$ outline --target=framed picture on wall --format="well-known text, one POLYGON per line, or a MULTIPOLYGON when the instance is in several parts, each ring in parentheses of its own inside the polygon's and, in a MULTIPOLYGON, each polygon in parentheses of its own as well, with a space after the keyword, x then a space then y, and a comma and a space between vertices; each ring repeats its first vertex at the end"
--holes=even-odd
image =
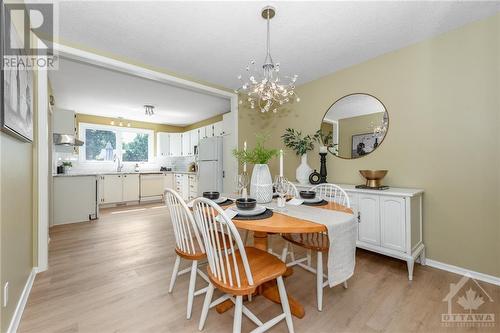
POLYGON ((2 64, 0 78, 0 91, 2 103, 0 103, 0 129, 5 132, 23 141, 29 142, 33 142, 33 71, 26 69, 21 60, 16 62, 16 68, 4 68, 4 62, 6 37, 5 33, 10 33, 10 40, 12 45, 20 48, 14 48, 19 51, 16 55, 8 55, 18 59, 25 55, 24 51, 21 47, 21 40, 18 33, 15 28, 8 29, 7 23, 5 19, 5 6, 3 1, 0 6, 0 21, 3 25, 0 30, 0 59, 2 64))
POLYGON ((351 158, 357 158, 367 154, 371 152, 379 145, 383 138, 383 134, 366 133, 362 134, 357 134, 352 136, 351 158))

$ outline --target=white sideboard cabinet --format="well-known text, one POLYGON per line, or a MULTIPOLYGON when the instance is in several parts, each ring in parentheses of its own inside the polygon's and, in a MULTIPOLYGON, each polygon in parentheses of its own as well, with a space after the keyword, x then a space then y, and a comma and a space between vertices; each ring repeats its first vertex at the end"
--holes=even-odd
MULTIPOLYGON (((358 222, 358 232, 357 247, 407 261, 408 279, 413 280, 413 269, 415 261, 419 259, 421 264, 425 266, 425 247, 423 241, 423 235, 422 224, 423 220, 422 207, 423 190, 419 189, 391 188, 384 190, 356 189, 354 185, 339 184, 349 196, 351 206, 358 222)), ((295 184, 299 190, 309 189, 314 185, 307 185, 295 184)))

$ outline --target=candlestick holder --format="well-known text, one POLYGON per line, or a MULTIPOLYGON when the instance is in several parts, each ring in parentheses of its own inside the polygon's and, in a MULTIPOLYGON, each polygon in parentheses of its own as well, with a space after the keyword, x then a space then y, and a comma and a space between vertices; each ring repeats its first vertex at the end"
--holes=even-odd
POLYGON ((327 183, 327 176, 326 161, 326 157, 327 153, 319 153, 320 157, 320 178, 319 183, 327 183))

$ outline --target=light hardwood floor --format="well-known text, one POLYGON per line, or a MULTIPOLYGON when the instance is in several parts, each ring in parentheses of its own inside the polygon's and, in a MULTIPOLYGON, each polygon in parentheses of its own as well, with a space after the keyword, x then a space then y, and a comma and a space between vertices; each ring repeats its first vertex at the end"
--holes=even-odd
MULTIPOLYGON (((162 204, 103 210, 99 222, 83 223, 53 227, 50 232, 49 270, 37 276, 19 328, 20 332, 196 332, 203 296, 195 297, 192 320, 185 320, 188 275, 179 277, 173 293, 169 295, 167 291, 174 260, 174 240, 167 209, 162 204)), ((441 314, 447 312, 447 305, 442 301, 448 292, 450 283, 458 283, 460 276, 431 268, 416 265, 413 283, 407 280, 406 263, 364 251, 358 249, 356 270, 347 290, 340 286, 324 290, 323 312, 316 311, 315 276, 298 268, 294 268, 294 274, 285 281, 287 290, 304 304, 306 313, 303 319, 294 318, 295 332, 417 332, 500 331, 500 287, 480 283, 496 303, 487 302, 480 309, 496 312, 496 328, 450 328, 441 326, 441 314)), ((204 332, 231 332, 233 320, 232 310, 221 315, 211 309, 204 332)), ((279 313, 281 307, 259 296, 247 306, 264 321, 279 313)), ((256 327, 244 317, 242 331, 247 332, 256 327)), ((283 321, 273 328, 272 332, 287 332, 283 321)), ((199 288, 205 282, 198 280, 199 288)), ((274 240, 277 249, 280 241, 274 240)))

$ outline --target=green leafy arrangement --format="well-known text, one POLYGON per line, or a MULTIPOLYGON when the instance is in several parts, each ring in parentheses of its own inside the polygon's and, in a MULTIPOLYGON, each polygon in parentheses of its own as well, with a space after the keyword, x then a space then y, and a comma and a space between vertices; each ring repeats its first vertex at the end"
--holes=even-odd
POLYGON ((314 135, 307 135, 303 136, 301 131, 290 128, 287 128, 284 133, 281 137, 283 140, 285 146, 290 149, 294 150, 297 155, 301 156, 314 149, 314 142, 320 142, 321 138, 321 132, 319 129, 314 135))
POLYGON ((70 161, 63 161, 62 164, 64 167, 72 167, 72 162, 70 161))
POLYGON ((233 154, 241 163, 262 164, 266 164, 274 157, 278 156, 279 153, 277 149, 268 149, 263 146, 268 137, 267 135, 260 134, 256 134, 256 145, 254 149, 250 150, 242 150, 234 149, 233 154))

